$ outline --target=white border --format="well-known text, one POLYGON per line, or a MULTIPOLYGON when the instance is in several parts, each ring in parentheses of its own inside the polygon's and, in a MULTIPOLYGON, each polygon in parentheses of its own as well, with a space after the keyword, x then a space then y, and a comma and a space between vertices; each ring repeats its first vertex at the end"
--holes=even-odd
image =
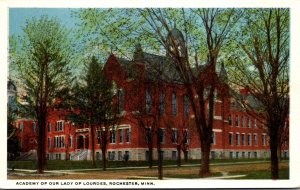
MULTIPOLYGON (((300 91, 298 87, 300 87, 300 61, 299 57, 300 51, 300 24, 299 20, 300 16, 300 0, 197 0, 193 1, 189 0, 89 0, 51 0, 47 1, 39 0, 0 0, 0 58, 2 66, 0 70, 0 81, 1 93, 0 100, 1 111, 0 119, 2 122, 0 143, 1 149, 4 153, 0 160, 1 170, 0 188, 14 188, 18 189, 25 188, 31 188, 35 189, 46 188, 169 188, 173 187, 180 188, 187 188, 191 187, 195 188, 206 187, 223 188, 244 187, 259 188, 300 187, 299 177, 300 169, 300 154, 298 153, 300 145, 300 123, 298 113, 300 105, 300 91), (8 24, 8 8, 80 8, 97 7, 108 8, 112 7, 117 8, 131 8, 154 7, 171 7, 175 8, 188 7, 205 7, 203 8, 213 7, 232 8, 230 7, 243 8, 260 8, 281 7, 290 8, 291 18, 291 68, 291 87, 290 136, 290 180, 279 180, 275 181, 269 180, 179 180, 181 181, 166 180, 162 181, 154 180, 155 186, 111 186, 107 187, 103 186, 77 186, 73 185, 69 186, 16 186, 17 180, 7 180, 6 171, 6 112, 7 84, 7 58, 8 24)), ((79 180, 50 180, 53 182, 84 182, 79 180)), ((37 180, 39 183, 45 181, 50 182, 49 180, 37 180)), ((21 180, 24 181, 36 181, 34 180, 21 180)), ((112 180, 104 180, 108 182, 112 180)))

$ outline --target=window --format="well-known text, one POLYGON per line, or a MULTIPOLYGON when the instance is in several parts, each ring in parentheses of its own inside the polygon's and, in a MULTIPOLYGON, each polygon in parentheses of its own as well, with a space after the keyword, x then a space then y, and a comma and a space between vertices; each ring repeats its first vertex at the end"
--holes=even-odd
POLYGON ((242 152, 242 158, 245 158, 245 152, 242 152))
POLYGON ((70 135, 69 140, 69 147, 71 147, 72 149, 73 145, 73 137, 74 136, 70 135))
POLYGON ((158 131, 159 138, 159 142, 163 144, 164 142, 165 144, 165 129, 163 129, 159 128, 158 131))
POLYGON ((211 151, 211 159, 215 159, 216 157, 216 152, 215 151, 211 151))
POLYGON ((189 100, 187 96, 184 96, 184 116, 186 116, 186 118, 189 114, 189 100))
POLYGON ((230 159, 233 159, 233 152, 231 150, 230 155, 230 159))
POLYGON ((48 137, 48 149, 52 148, 51 147, 51 139, 52 138, 48 137))
POLYGON ((172 140, 173 144, 177 144, 178 138, 178 131, 175 127, 175 129, 172 129, 172 140))
POLYGON ((230 113, 228 120, 230 126, 232 126, 232 117, 230 113))
POLYGON ((56 156, 56 160, 61 160, 61 154, 55 154, 56 156))
POLYGON ((56 131, 63 131, 64 129, 64 121, 57 121, 56 126, 56 131))
POLYGON ((251 128, 251 117, 249 117, 248 120, 248 128, 251 128))
POLYGON ((257 146, 258 145, 258 141, 257 134, 255 134, 253 135, 254 139, 254 145, 257 146))
POLYGON ((172 160, 177 160, 177 151, 172 151, 172 160))
POLYGON ((229 145, 233 145, 233 134, 231 133, 229 133, 229 145))
POLYGON ((245 117, 243 116, 241 116, 242 127, 245 127, 245 117))
POLYGON ((119 113, 122 113, 123 109, 124 99, 124 90, 123 89, 119 89, 118 92, 118 109, 119 113))
POLYGON ((216 143, 216 133, 214 132, 212 132, 212 139, 211 143, 215 145, 216 143))
POLYGON ((266 134, 262 134, 262 145, 265 146, 266 146, 266 134))
POLYGON ((126 142, 129 143, 130 143, 131 135, 131 130, 132 129, 128 128, 126 130, 126 142))
POLYGON ((33 122, 33 131, 35 134, 36 130, 36 122, 33 122))
POLYGON ((101 159, 100 154, 100 152, 96 152, 96 160, 100 160, 101 159))
POLYGON ((240 126, 239 125, 239 117, 240 116, 236 115, 236 127, 240 126))
POLYGON ((241 156, 239 156, 239 152, 236 152, 236 157, 237 159, 241 156))
POLYGON ((65 137, 63 136, 56 136, 54 137, 55 143, 55 148, 61 148, 65 147, 65 137))
POLYGON ((119 129, 119 143, 123 143, 123 129, 119 129))
POLYGON ((115 160, 115 152, 114 151, 110 151, 109 150, 108 155, 109 160, 115 160))
POLYGON ((97 140, 97 144, 100 144, 101 138, 101 131, 97 130, 96 132, 97 140))
POLYGON ((245 145, 245 134, 242 134, 242 145, 245 145))
POLYGON ((118 160, 122 160, 123 159, 122 152, 123 151, 118 151, 118 160))
POLYGON ((240 134, 237 133, 236 136, 236 145, 238 145, 239 147, 240 143, 240 134))
POLYGON ((251 152, 248 152, 248 158, 251 158, 251 152))
POLYGON ((48 132, 50 133, 52 131, 52 127, 51 123, 48 123, 48 132))
POLYGON ((110 132, 110 143, 116 143, 116 133, 115 129, 111 129, 110 132))
POLYGON ((258 157, 257 152, 254 152, 254 158, 257 158, 258 157))
POLYGON ((257 128, 257 119, 255 117, 254 122, 254 128, 257 128))
POLYGON ((146 128, 146 141, 148 144, 151 143, 152 139, 152 129, 153 128, 150 127, 146 128))
POLYGON ((183 134, 183 140, 184 144, 189 144, 189 133, 188 129, 184 129, 183 134))
POLYGON ((147 90, 146 93, 146 113, 150 113, 151 111, 151 94, 149 90, 147 90))
POLYGON ((160 107, 160 113, 163 114, 165 113, 165 94, 163 93, 161 93, 161 98, 160 102, 161 100, 160 107))
POLYGON ((128 155, 128 160, 130 160, 130 152, 129 151, 125 151, 125 155, 128 155))
POLYGON ((248 144, 246 145, 251 146, 252 145, 252 141, 251 134, 248 134, 248 144))
POLYGON ((175 117, 177 114, 177 99, 176 94, 174 91, 172 94, 172 113, 175 117))

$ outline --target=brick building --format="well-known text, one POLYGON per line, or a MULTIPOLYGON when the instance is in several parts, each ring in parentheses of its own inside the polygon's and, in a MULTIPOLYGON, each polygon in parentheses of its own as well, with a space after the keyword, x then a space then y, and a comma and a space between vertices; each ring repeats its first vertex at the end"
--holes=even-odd
MULTIPOLYGON (((111 127, 107 155, 109 160, 123 160, 124 153, 128 155, 130 160, 147 160, 149 155, 147 133, 154 130, 150 115, 155 115, 160 137, 153 139, 154 149, 154 159, 157 159, 156 140, 160 141, 164 159, 176 159, 177 155, 176 145, 181 138, 186 153, 189 159, 201 159, 200 143, 193 125, 193 113, 183 85, 169 56, 160 56, 144 52, 138 44, 132 61, 119 58, 112 53, 109 57, 104 68, 105 76, 114 82, 117 91, 115 99, 115 105, 122 119, 117 125, 111 127), (143 119, 146 126, 142 128, 136 116, 137 112, 144 115, 143 119)), ((267 132, 260 119, 257 119, 243 111, 229 96, 223 96, 223 94, 229 94, 229 90, 223 80, 227 77, 226 71, 223 64, 217 77, 218 83, 216 94, 212 141, 211 158, 264 158, 269 157, 269 142, 267 132)), ((65 120, 69 111, 50 107, 46 137, 46 151, 48 159, 65 159, 76 160, 91 159, 91 130, 86 126, 76 126, 70 121, 65 120)), ((36 148, 35 122, 19 119, 17 123, 23 152, 36 148)), ((95 130, 95 159, 101 159, 101 151, 98 139, 100 134, 95 130)), ((288 157, 288 144, 283 149, 284 154, 288 157)), ((180 37, 180 31, 173 30, 171 35, 176 35, 180 37)), ((240 96, 245 96, 243 91, 240 96)))

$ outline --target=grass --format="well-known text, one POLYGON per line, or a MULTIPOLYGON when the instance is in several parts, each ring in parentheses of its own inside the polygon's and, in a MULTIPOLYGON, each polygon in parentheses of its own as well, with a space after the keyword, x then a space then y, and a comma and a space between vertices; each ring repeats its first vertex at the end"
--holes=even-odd
MULTIPOLYGON (((89 160, 77 161, 73 161, 67 160, 69 161, 61 160, 48 160, 45 169, 48 170, 60 170, 81 169, 91 169, 93 168, 92 163, 93 162, 89 160)), ((130 161, 126 162, 122 161, 108 161, 107 164, 107 168, 133 167, 140 167, 142 166, 146 167, 149 165, 147 161, 130 161)), ((36 169, 37 165, 37 161, 8 161, 8 168, 23 169, 36 169)), ((232 163, 239 162, 260 161, 266 161, 263 159, 214 159, 216 160, 211 160, 210 163, 232 163)), ((182 165, 191 164, 200 164, 202 160, 190 160, 186 162, 182 160, 182 165)), ((165 160, 163 163, 164 166, 171 165, 176 165, 176 160, 165 160)), ((97 160, 96 163, 96 168, 102 168, 102 161, 97 160)), ((153 161, 153 166, 158 166, 157 161, 153 161)))
MULTIPOLYGON (((229 175, 246 175, 246 176, 238 178, 235 179, 271 179, 271 175, 270 171, 262 170, 258 171, 246 171, 234 172, 230 172, 229 175)), ((284 168, 279 170, 279 179, 289 179, 289 170, 288 168, 284 168)))

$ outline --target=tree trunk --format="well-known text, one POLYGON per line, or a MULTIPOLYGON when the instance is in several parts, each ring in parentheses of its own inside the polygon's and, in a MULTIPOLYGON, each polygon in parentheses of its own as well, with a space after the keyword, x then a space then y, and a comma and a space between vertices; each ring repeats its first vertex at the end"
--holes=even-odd
POLYGON ((177 166, 180 167, 181 165, 181 145, 177 145, 177 166))
POLYGON ((163 174, 162 159, 162 151, 160 149, 159 147, 158 152, 158 176, 161 181, 163 178, 163 174))
POLYGON ((92 162, 93 168, 96 168, 95 157, 95 139, 94 126, 92 125, 90 126, 91 132, 91 139, 92 153, 92 162))
POLYGON ((199 172, 199 176, 204 177, 206 177, 211 176, 209 164, 210 149, 211 143, 209 136, 201 141, 201 168, 199 172))
POLYGON ((102 152, 102 167, 103 171, 106 171, 106 148, 104 147, 101 148, 102 152))
POLYGON ((149 168, 152 168, 153 164, 153 148, 151 148, 153 147, 149 148, 149 156, 148 160, 149 164, 149 168))
POLYGON ((186 163, 188 160, 188 151, 186 150, 184 150, 184 159, 186 163))
POLYGON ((46 121, 46 117, 45 113, 41 113, 41 115, 39 115, 37 119, 38 119, 38 134, 39 132, 38 139, 38 149, 37 153, 38 159, 38 173, 44 173, 44 167, 46 163, 45 156, 45 131, 46 121))
POLYGON ((276 128, 273 124, 274 130, 273 128, 270 134, 270 143, 271 159, 271 178, 273 179, 277 179, 279 178, 278 169, 279 169, 278 162, 278 156, 277 152, 278 148, 278 137, 277 133, 275 129, 276 128))

